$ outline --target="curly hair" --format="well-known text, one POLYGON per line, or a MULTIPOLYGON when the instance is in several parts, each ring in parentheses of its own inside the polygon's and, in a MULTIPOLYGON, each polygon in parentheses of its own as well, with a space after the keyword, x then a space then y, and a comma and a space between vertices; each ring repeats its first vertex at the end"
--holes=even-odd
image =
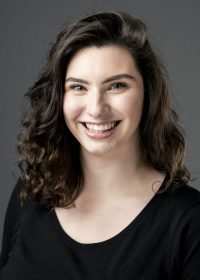
POLYGON ((114 45, 121 46, 127 49, 135 60, 138 70, 143 78, 145 93, 142 116, 139 127, 140 145, 144 159, 153 167, 160 171, 166 171, 167 177, 163 191, 169 190, 186 183, 192 178, 184 163, 185 149, 184 131, 179 122, 177 114, 172 108, 170 97, 169 79, 167 72, 159 58, 152 49, 148 39, 146 26, 141 20, 124 12, 106 11, 104 12, 93 12, 82 16, 77 20, 68 24, 58 35, 55 42, 52 46, 48 56, 47 63, 38 79, 25 95, 29 103, 29 107, 22 117, 22 130, 18 137, 17 147, 19 155, 18 165, 21 172, 20 178, 26 181, 27 185, 20 194, 22 205, 29 197, 41 206, 49 208, 60 207, 75 207, 75 200, 81 192, 84 180, 80 159, 80 144, 71 133, 66 125, 63 114, 63 106, 64 84, 67 66, 76 52, 83 48, 91 46, 101 47, 107 45, 114 45))

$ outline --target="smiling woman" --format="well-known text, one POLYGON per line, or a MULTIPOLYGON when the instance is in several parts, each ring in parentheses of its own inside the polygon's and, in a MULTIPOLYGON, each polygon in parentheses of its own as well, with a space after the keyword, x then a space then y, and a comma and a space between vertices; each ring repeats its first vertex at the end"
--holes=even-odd
POLYGON ((112 45, 99 48, 95 47, 90 47, 79 51, 68 64, 66 75, 66 85, 63 103, 64 116, 67 126, 81 145, 83 151, 89 151, 95 154, 105 154, 111 158, 113 153, 118 153, 120 159, 121 150, 124 155, 125 149, 129 152, 133 150, 136 142, 137 130, 141 117, 143 105, 144 91, 143 80, 141 75, 136 68, 134 59, 129 52, 124 48, 112 45), (77 79, 83 83, 76 86, 76 90, 74 90, 73 79, 69 77, 76 76, 80 77, 77 79), (103 139, 106 141, 95 141, 93 140, 103 139), (85 81, 88 76, 91 82, 85 81), (119 87, 113 89, 114 85, 119 87), (113 73, 117 75, 112 76, 113 73))
POLYGON ((142 21, 124 12, 105 11, 85 15, 67 26, 59 33, 55 42, 50 51, 46 67, 39 78, 25 96, 28 100, 30 105, 22 120, 23 129, 18 138, 19 166, 21 175, 12 193, 7 209, 4 226, 3 243, 0 259, 0 278, 5 280, 66 279, 93 279, 182 280, 200 280, 199 260, 200 256, 200 193, 188 184, 191 176, 184 162, 185 150, 185 142, 176 112, 172 109, 167 72, 152 48, 147 37, 146 26, 142 21))

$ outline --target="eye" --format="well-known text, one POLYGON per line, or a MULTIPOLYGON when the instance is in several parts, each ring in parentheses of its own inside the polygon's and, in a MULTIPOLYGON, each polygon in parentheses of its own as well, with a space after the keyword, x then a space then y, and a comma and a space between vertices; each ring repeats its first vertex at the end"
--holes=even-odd
POLYGON ((117 83, 112 84, 110 89, 118 90, 118 89, 122 88, 126 88, 128 86, 124 83, 120 82, 115 82, 117 83))
POLYGON ((85 88, 81 85, 77 84, 73 85, 72 86, 71 84, 70 89, 72 89, 76 91, 81 91, 85 88))

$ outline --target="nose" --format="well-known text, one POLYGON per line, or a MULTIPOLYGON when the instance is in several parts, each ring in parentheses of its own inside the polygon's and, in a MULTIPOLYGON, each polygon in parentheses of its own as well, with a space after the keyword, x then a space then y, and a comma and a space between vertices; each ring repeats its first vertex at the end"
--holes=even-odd
POLYGON ((95 90, 97 91, 93 91, 88 95, 87 106, 87 111, 88 115, 94 118, 99 118, 103 117, 104 115, 110 111, 110 107, 107 101, 105 94, 99 90, 95 90))

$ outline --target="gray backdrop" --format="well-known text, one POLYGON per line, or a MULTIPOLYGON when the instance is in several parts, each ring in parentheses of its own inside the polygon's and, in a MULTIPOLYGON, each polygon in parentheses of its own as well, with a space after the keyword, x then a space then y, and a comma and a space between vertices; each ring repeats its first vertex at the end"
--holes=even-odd
POLYGON ((187 147, 186 162, 193 176, 198 178, 190 184, 200 190, 200 170, 199 166, 200 158, 199 106, 200 98, 199 88, 200 42, 199 30, 200 26, 200 19, 199 15, 200 5, 198 0, 184 1, 142 0, 118 1, 100 0, 102 1, 76 0, 71 1, 65 0, 20 0, 16 1, 6 0, 1 0, 0 5, 1 38, 0 47, 0 82, 1 90, 0 109, 1 131, 1 151, 0 162, 1 174, 0 201, 0 240, 1 240, 4 217, 9 198, 19 172, 17 166, 16 142, 19 131, 19 121, 21 116, 23 95, 36 78, 45 61, 50 42, 54 40, 55 36, 65 23, 87 12, 102 10, 119 10, 126 11, 144 20, 148 27, 152 44, 158 51, 168 69, 171 79, 174 106, 178 113, 182 124, 185 128, 187 147))

